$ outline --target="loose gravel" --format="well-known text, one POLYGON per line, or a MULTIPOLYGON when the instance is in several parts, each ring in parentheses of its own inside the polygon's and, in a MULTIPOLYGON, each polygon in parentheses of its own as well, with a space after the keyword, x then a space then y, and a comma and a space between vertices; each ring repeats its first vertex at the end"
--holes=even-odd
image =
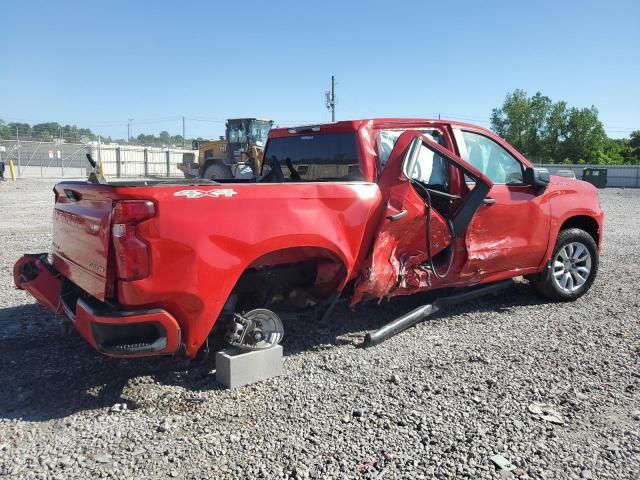
POLYGON ((428 295, 396 300, 379 306, 371 304, 352 311, 339 306, 327 326, 303 320, 286 321, 284 374, 279 378, 231 391, 218 385, 207 361, 191 365, 177 359, 117 360, 102 357, 25 293, 12 287, 12 265, 21 253, 48 251, 51 239, 52 182, 37 180, 0 183, 0 475, 15 478, 386 478, 436 478, 635 479, 640 477, 640 337, 638 284, 640 268, 640 190, 607 189, 599 193, 606 215, 606 232, 599 276, 588 295, 573 303, 555 304, 537 297, 524 279, 496 298, 485 298, 456 307, 370 350, 357 347, 365 333, 428 300, 428 295), (491 458, 505 464, 510 468, 497 468, 491 458))

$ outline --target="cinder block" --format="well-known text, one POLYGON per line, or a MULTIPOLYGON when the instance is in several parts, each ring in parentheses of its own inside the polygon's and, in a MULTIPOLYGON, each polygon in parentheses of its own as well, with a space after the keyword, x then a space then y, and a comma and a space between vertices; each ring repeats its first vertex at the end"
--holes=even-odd
POLYGON ((283 351, 282 346, 276 345, 267 349, 252 351, 245 351, 233 348, 224 350, 216 353, 216 380, 229 388, 233 388, 254 383, 274 377, 282 374, 283 364, 283 351))

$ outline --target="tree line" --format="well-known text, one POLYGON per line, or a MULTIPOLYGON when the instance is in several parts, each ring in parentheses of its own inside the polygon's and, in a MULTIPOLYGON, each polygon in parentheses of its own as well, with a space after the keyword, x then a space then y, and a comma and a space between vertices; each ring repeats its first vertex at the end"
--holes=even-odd
MULTIPOLYGON (((553 102, 550 98, 539 92, 529 97, 524 90, 518 89, 507 94, 502 106, 491 111, 491 129, 504 138, 530 160, 537 163, 594 164, 640 164, 640 130, 633 131, 628 138, 608 138, 595 106, 584 108, 570 107, 566 101, 553 102)), ((99 137, 89 129, 52 122, 31 125, 27 123, 6 123, 0 120, 0 139, 16 139, 16 131, 22 140, 52 141, 60 138, 69 143, 96 141, 99 137)), ((141 134, 131 139, 129 143, 148 146, 183 146, 182 135, 171 135, 165 130, 156 135, 141 134)), ((128 143, 123 139, 113 139, 109 137, 100 137, 104 143, 128 143)), ((189 148, 193 139, 185 139, 184 144, 189 148)))
MULTIPOLYGON (((40 141, 49 142, 60 139, 66 143, 84 143, 98 140, 99 136, 87 128, 80 128, 74 125, 62 125, 56 122, 49 122, 31 125, 27 123, 14 122, 8 123, 0 120, 0 139, 7 140, 15 140, 17 135, 22 141, 40 141)), ((166 131, 162 131, 158 135, 150 134, 140 134, 136 137, 132 137, 128 143, 140 145, 161 147, 166 146, 183 147, 183 135, 171 135, 166 131)), ((127 143, 126 139, 114 139, 109 136, 100 136, 102 143, 127 143)), ((191 145, 192 139, 187 138, 184 143, 188 149, 191 145)), ((197 140, 203 140, 199 136, 197 140)))
POLYGON ((531 161, 539 163, 592 164, 640 164, 640 130, 633 131, 628 138, 613 139, 608 137, 595 107, 585 108, 570 107, 565 101, 552 102, 550 98, 539 92, 529 97, 525 91, 519 89, 507 94, 503 105, 499 108, 493 109, 491 117, 491 129, 505 139, 531 161))

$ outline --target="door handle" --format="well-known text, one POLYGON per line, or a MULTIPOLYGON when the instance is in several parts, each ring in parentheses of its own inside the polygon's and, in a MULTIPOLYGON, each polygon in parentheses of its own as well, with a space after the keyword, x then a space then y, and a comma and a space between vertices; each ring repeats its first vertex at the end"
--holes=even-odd
POLYGON ((387 215, 386 218, 392 221, 397 221, 405 217, 408 213, 408 212, 405 208, 398 213, 395 214, 387 215))
POLYGON ((496 203, 496 199, 492 198, 486 198, 483 200, 483 204, 486 205, 492 205, 496 203))

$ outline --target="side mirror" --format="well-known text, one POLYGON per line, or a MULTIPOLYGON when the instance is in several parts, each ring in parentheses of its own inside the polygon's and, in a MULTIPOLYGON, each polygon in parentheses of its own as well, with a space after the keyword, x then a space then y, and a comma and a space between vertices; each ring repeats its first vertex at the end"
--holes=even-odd
POLYGON ((524 171, 524 183, 534 186, 537 192, 541 192, 549 185, 550 181, 550 175, 548 169, 544 168, 531 167, 527 167, 524 171))

